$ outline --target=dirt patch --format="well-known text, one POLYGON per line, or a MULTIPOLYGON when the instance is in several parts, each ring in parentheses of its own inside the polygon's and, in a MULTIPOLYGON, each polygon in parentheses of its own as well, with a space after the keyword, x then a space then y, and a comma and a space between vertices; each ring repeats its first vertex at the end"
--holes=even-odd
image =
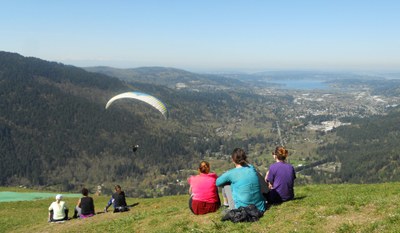
POLYGON ((339 227, 345 224, 351 225, 362 226, 366 226, 375 222, 378 221, 382 220, 385 216, 374 214, 370 214, 372 213, 376 213, 376 207, 373 205, 367 205, 362 208, 361 207, 359 211, 350 211, 350 213, 335 215, 326 216, 325 218, 327 222, 327 224, 325 224, 323 228, 323 232, 336 232, 339 227))

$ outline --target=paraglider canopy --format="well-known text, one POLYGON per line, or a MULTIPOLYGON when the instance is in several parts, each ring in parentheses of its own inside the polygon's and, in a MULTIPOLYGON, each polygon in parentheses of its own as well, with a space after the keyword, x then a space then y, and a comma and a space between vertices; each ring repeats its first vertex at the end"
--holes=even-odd
POLYGON ((150 105, 156 109, 167 119, 167 109, 165 105, 158 99, 155 97, 145 93, 139 92, 126 92, 117 95, 111 98, 107 103, 105 107, 105 109, 109 109, 107 108, 115 101, 119 99, 126 98, 130 98, 140 100, 150 105))

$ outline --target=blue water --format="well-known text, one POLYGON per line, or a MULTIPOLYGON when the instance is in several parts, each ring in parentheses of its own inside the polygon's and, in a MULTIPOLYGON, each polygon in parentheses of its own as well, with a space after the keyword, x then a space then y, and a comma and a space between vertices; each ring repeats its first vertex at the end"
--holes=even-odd
MULTIPOLYGON (((55 201, 55 198, 56 194, 54 193, 50 193, 30 192, 10 192, 6 191, 4 192, 0 192, 0 202, 4 202, 21 201, 30 201, 39 199, 54 198, 55 201)), ((60 193, 65 197, 79 197, 82 195, 80 194, 64 194, 60 193)))
POLYGON ((280 86, 276 88, 284 89, 288 89, 307 90, 313 90, 320 89, 322 90, 329 89, 329 85, 327 85, 324 81, 320 80, 278 80, 280 81, 273 80, 275 81, 271 81, 271 83, 275 83, 280 85, 280 86))

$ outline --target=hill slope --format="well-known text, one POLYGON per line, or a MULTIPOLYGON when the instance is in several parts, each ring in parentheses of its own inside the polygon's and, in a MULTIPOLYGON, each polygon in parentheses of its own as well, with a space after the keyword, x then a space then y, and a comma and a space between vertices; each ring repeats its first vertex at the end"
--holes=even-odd
MULTIPOLYGON (((296 199, 278 206, 272 206, 258 222, 252 223, 242 223, 236 224, 229 222, 220 222, 221 211, 201 216, 196 216, 191 213, 187 205, 188 195, 147 199, 128 199, 128 203, 139 202, 138 206, 134 207, 130 212, 122 213, 111 213, 99 214, 91 218, 80 220, 73 220, 60 224, 47 224, 47 209, 53 199, 21 202, 0 203, 0 232, 217 232, 343 232, 400 232, 400 197, 398 193, 400 183, 384 183, 371 185, 315 185, 295 187, 296 199)), ((94 197, 97 211, 101 211, 107 201, 107 197, 94 197)), ((72 207, 77 200, 70 198, 66 200, 72 207)))
POLYGON ((0 184, 55 186, 62 190, 78 189, 83 184, 93 185, 124 180, 132 182, 141 182, 148 171, 165 174, 187 166, 188 161, 192 161, 192 158, 182 159, 183 155, 190 154, 185 147, 190 144, 188 130, 182 130, 172 121, 166 121, 143 104, 122 105, 122 107, 115 107, 110 111, 104 111, 105 104, 110 97, 118 93, 131 90, 143 90, 157 96, 161 93, 168 93, 168 89, 149 85, 128 85, 115 78, 87 72, 79 68, 49 62, 34 58, 26 58, 16 54, 1 52, 0 57, 0 161, 0 184), (142 149, 135 156, 130 150, 131 144, 139 144, 142 149), (160 160, 164 160, 164 164, 174 163, 174 167, 165 167, 161 172, 158 168, 160 160))
POLYGON ((337 178, 339 182, 362 183, 368 183, 400 181, 400 147, 398 140, 400 133, 400 108, 395 108, 384 116, 372 116, 368 118, 356 119, 351 119, 352 126, 340 127, 336 129, 337 140, 335 142, 320 148, 318 154, 325 156, 331 161, 340 161, 341 167, 337 173, 327 175, 323 179, 328 179, 337 178))
POLYGON ((275 103, 287 101, 245 92, 214 91, 202 92, 184 90, 179 91, 158 85, 136 82, 127 82, 101 74, 88 72, 80 68, 23 56, 14 53, 0 52, 0 161, 0 185, 45 186, 54 190, 78 190, 83 186, 94 188, 101 183, 108 187, 117 182, 131 189, 133 195, 143 197, 181 193, 186 191, 185 180, 199 161, 212 151, 218 153, 225 165, 225 157, 221 156, 229 153, 236 146, 246 146, 255 141, 274 141, 265 139, 264 135, 249 135, 244 138, 217 136, 214 130, 223 126, 238 130, 247 119, 251 122, 260 122, 263 126, 271 123, 256 119, 267 119, 275 115, 268 109, 257 110, 264 113, 254 115, 257 103, 275 103), (104 106, 108 99, 119 93, 138 90, 151 94, 163 100, 169 109, 170 118, 166 120, 151 108, 143 104, 123 101, 105 111, 104 106), (134 154, 129 147, 137 143, 141 148, 134 154))
MULTIPOLYGON (((194 173, 199 161, 205 159, 211 161, 214 170, 219 174, 230 168, 229 155, 233 148, 242 147, 249 152, 249 161, 265 172, 272 160, 270 153, 279 141, 275 122, 279 121, 282 133, 291 154, 290 162, 296 164, 311 164, 329 161, 337 163, 330 171, 308 169, 296 182, 351 182, 362 183, 400 181, 398 136, 400 131, 400 111, 394 109, 390 114, 358 119, 344 119, 352 126, 342 126, 329 133, 311 132, 306 130, 307 119, 289 121, 290 114, 295 114, 294 94, 272 92, 256 95, 253 89, 231 88, 218 82, 214 88, 200 90, 191 88, 176 89, 144 82, 125 81, 102 74, 88 72, 80 68, 4 52, 0 53, 0 185, 20 185, 42 187, 52 190, 78 190, 83 186, 95 190, 100 183, 106 188, 118 183, 122 185, 135 197, 148 197, 186 193, 188 176, 194 173), (157 112, 143 104, 122 101, 106 111, 104 106, 108 99, 118 93, 137 90, 151 94, 163 100, 169 109, 170 118, 166 121, 157 112), (130 146, 140 144, 139 150, 133 154, 130 146), (218 89, 221 85, 228 89, 218 89)), ((134 71, 149 77, 170 79, 164 73, 188 75, 193 80, 196 75, 173 69, 156 67, 152 68, 141 68, 134 71)), ((174 82, 186 80, 178 75, 174 82)), ((199 75, 199 79, 209 80, 199 75)))

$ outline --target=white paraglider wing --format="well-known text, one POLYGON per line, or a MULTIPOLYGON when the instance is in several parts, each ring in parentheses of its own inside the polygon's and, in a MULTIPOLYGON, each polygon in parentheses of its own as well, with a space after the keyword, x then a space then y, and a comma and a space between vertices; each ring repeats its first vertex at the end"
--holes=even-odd
POLYGON ((107 103, 105 107, 106 110, 114 101, 115 101, 119 99, 126 98, 130 98, 140 100, 147 103, 155 108, 166 118, 167 118, 167 109, 166 107, 160 100, 153 96, 149 95, 145 93, 137 92, 126 92, 117 95, 111 98, 107 103))

